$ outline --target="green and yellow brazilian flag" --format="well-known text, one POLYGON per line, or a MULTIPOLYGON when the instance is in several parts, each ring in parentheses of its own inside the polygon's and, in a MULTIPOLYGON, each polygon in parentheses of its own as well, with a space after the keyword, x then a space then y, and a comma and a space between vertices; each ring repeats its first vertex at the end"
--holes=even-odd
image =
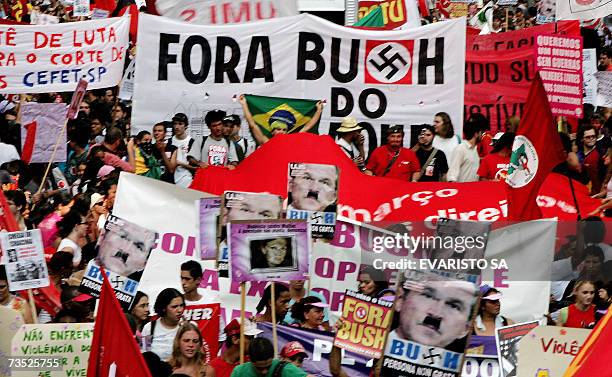
MULTIPOLYGON (((286 110, 292 113, 296 119, 296 125, 287 131, 289 133, 294 133, 300 130, 312 118, 316 111, 316 106, 317 100, 299 99, 276 97, 272 97, 252 95, 245 95, 247 105, 253 117, 255 122, 260 128, 263 133, 268 137, 272 137, 269 121, 270 117, 278 110, 286 110)), ((318 124, 309 131, 318 135, 318 124)))

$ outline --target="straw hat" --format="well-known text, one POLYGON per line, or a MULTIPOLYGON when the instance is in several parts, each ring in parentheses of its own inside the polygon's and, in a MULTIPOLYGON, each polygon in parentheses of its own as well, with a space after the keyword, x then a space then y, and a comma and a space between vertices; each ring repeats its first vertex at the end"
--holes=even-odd
POLYGON ((342 121, 340 127, 335 131, 338 133, 346 133, 354 131, 359 131, 363 128, 359 126, 356 119, 352 117, 344 117, 342 121))

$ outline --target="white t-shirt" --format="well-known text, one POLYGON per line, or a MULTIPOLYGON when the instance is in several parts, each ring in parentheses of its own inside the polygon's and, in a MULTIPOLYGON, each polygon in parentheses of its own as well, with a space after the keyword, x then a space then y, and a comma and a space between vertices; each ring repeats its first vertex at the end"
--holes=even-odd
POLYGON ((440 150, 444 152, 449 164, 452 158, 452 154, 456 147, 460 144, 460 140, 456 135, 450 138, 443 138, 438 135, 435 135, 432 144, 433 147, 440 150))
MULTIPOLYGON (((203 294, 199 290, 198 293, 203 297, 199 300, 195 301, 185 300, 186 307, 193 305, 202 305, 207 304, 220 303, 219 297, 216 295, 210 296, 212 295, 203 294)), ((224 318, 221 314, 219 317, 219 342, 224 342, 226 338, 225 334, 224 329, 226 325, 224 318)))
POLYGON ((20 158, 19 154, 16 149, 13 145, 0 142, 0 166, 4 163, 13 161, 21 159, 20 158))
POLYGON ((63 238, 65 239, 62 239, 57 249, 58 251, 62 251, 63 249, 67 247, 73 250, 73 257, 72 261, 74 266, 76 266, 81 263, 82 256, 81 247, 73 241, 67 238, 63 238))
POLYGON ((171 357, 174 339, 180 326, 178 325, 175 327, 170 329, 164 326, 161 322, 162 321, 158 319, 154 330, 154 334, 151 334, 151 326, 152 322, 145 324, 141 333, 143 340, 142 352, 150 351, 158 355, 162 361, 166 361, 171 357))
MULTIPOLYGON (((189 136, 184 139, 179 139, 174 135, 171 140, 171 144, 177 148, 177 163, 187 164, 188 162, 187 158, 189 150, 189 142, 193 139, 189 136)), ((190 171, 178 165, 174 174, 174 180, 176 185, 182 187, 189 187, 193 179, 192 175, 190 171)))
POLYGON ((234 143, 223 138, 216 140, 210 136, 207 136, 205 141, 204 137, 196 138, 188 155, 211 166, 226 166, 230 163, 238 162, 237 154, 234 143))

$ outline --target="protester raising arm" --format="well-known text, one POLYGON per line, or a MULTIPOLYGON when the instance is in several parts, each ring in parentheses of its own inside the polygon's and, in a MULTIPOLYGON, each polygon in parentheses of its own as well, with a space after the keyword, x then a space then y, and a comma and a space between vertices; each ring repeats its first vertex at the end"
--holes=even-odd
POLYGON ((264 135, 255 122, 251 113, 248 107, 244 94, 239 96, 239 101, 242 107, 244 115, 247 121, 250 130, 258 146, 265 143, 270 139, 264 135))
POLYGON ((308 123, 307 122, 299 132, 308 132, 316 125, 320 118, 322 113, 323 107, 323 102, 319 100, 316 104, 317 109, 315 113, 308 123))

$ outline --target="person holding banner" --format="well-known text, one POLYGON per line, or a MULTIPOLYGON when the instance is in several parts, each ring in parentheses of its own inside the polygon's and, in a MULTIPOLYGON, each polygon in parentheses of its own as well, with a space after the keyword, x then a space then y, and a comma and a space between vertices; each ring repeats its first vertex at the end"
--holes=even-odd
POLYGON ((339 135, 336 144, 341 147, 344 153, 355 162, 355 163, 363 172, 365 169, 365 152, 363 146, 365 137, 361 133, 362 129, 355 118, 351 117, 344 117, 340 126, 336 131, 339 135))
MULTIPOLYGON (((225 343, 221 355, 210 361, 206 376, 209 377, 230 377, 235 367, 239 365, 240 357, 240 337, 241 327, 239 319, 234 319, 223 329, 226 336, 225 343)), ((248 355, 250 343, 255 337, 263 332, 257 328, 256 324, 246 319, 243 328, 245 343, 245 351, 248 355)))
POLYGON ((365 174, 397 179, 410 182, 416 182, 419 178, 420 164, 416 155, 412 150, 402 147, 404 132, 402 126, 392 126, 387 132, 386 140, 387 144, 379 147, 374 150, 370 156, 366 166, 365 174))
MULTIPOLYGON (((290 112, 286 110, 278 110, 272 114, 269 120, 270 130, 273 137, 279 134, 285 134, 295 126, 296 120, 295 116, 290 112)), ((239 96, 239 101, 243 109, 243 112, 249 126, 249 128, 258 146, 266 143, 269 139, 260 129, 256 123, 248 107, 244 94, 239 96)), ((298 131, 301 133, 310 131, 317 123, 320 119, 323 108, 323 101, 318 101, 316 105, 317 109, 313 117, 298 131)))
POLYGON ((190 322, 186 322, 181 325, 178 331, 173 343, 172 355, 169 361, 173 374, 182 374, 194 377, 205 377, 207 368, 205 361, 205 356, 202 351, 202 336, 197 325, 190 322))
POLYGON ((319 298, 312 296, 308 296, 296 302, 292 307, 291 312, 293 317, 296 321, 294 326, 306 329, 313 329, 321 331, 327 331, 326 327, 323 325, 324 317, 324 308, 329 306, 321 301, 319 298))
POLYGON ((267 286, 261 299, 256 308, 258 314, 253 317, 251 321, 258 322, 272 322, 272 300, 274 300, 274 304, 275 306, 277 323, 281 324, 285 324, 283 320, 289 309, 289 301, 292 299, 288 288, 284 284, 276 283, 275 286, 275 295, 272 299, 271 289, 271 285, 267 286))
POLYGON ((577 281, 574 287, 572 294, 575 299, 575 303, 567 307, 560 309, 557 321, 557 326, 577 328, 593 328, 595 324, 595 314, 596 308, 594 304, 592 303, 596 292, 595 284, 591 281, 584 280, 582 281, 577 281))
POLYGON ((282 362, 278 359, 274 359, 274 348, 271 341, 265 338, 256 338, 251 343, 249 351, 249 356, 251 361, 236 367, 230 377, 272 377, 276 376, 285 377, 315 377, 308 374, 291 363, 282 362))

